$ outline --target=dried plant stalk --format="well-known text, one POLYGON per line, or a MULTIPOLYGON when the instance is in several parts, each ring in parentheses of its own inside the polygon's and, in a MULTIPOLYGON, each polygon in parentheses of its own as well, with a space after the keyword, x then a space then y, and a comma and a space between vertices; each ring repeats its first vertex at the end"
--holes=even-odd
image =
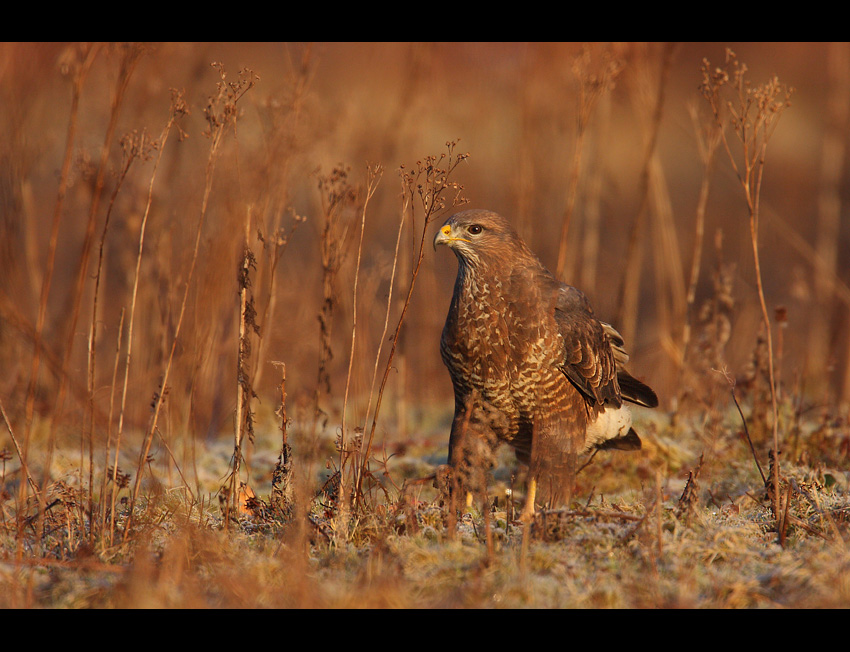
MULTIPOLYGON (((357 328, 357 294, 363 242, 368 205, 375 193, 383 173, 383 168, 379 165, 367 168, 367 181, 364 199, 361 209, 361 226, 358 244, 353 287, 351 341, 348 367, 342 407, 340 457, 339 466, 341 483, 340 492, 343 497, 341 504, 345 510, 349 503, 349 498, 346 493, 345 454, 347 441, 346 432, 346 417, 350 385, 353 367, 357 328)), ((359 450, 359 446, 355 446, 355 450, 359 450)))
POLYGON ((650 100, 646 100, 651 106, 648 110, 647 134, 639 187, 640 203, 630 228, 618 297, 618 310, 617 319, 618 329, 626 341, 635 341, 638 306, 638 295, 643 257, 643 243, 642 234, 645 227, 646 215, 649 210, 652 196, 652 162, 655 155, 669 73, 676 50, 676 45, 667 43, 664 47, 661 57, 660 70, 654 96, 650 100))
POLYGON ((577 116, 573 163, 569 176, 567 198, 562 220, 556 269, 556 276, 563 280, 567 279, 567 271, 570 230, 578 194, 578 187, 583 168, 583 160, 584 144, 589 124, 601 98, 613 89, 616 80, 625 65, 609 51, 603 52, 599 62, 593 62, 591 51, 587 46, 573 62, 573 73, 578 83, 577 116))
POLYGON ((284 363, 275 361, 274 365, 280 367, 281 372, 280 391, 280 403, 276 413, 280 419, 280 427, 282 439, 281 450, 273 472, 272 481, 272 488, 270 496, 270 503, 273 513, 287 519, 291 516, 294 506, 294 472, 291 446, 288 441, 287 431, 288 425, 288 417, 286 407, 286 367, 284 363))
POLYGON ((322 286, 323 296, 322 304, 318 317, 320 328, 320 347, 317 383, 314 400, 314 414, 317 419, 325 413, 321 405, 322 395, 331 395, 330 365, 333 358, 332 336, 334 315, 336 307, 336 280, 342 264, 347 253, 348 231, 351 224, 352 210, 360 201, 360 190, 350 183, 348 179, 349 170, 344 166, 337 166, 327 175, 319 176, 318 186, 322 205, 323 223, 321 238, 322 286))
MULTIPOLYGON (((831 43, 828 47, 827 71, 829 84, 826 108, 826 130, 822 147, 819 186, 817 200, 817 224, 814 265, 814 287, 819 317, 809 320, 808 354, 807 358, 808 376, 814 378, 827 378, 826 385, 831 385, 828 379, 828 360, 831 341, 829 333, 836 316, 832 302, 837 293, 835 278, 840 278, 839 259, 840 227, 842 209, 843 177, 847 155, 846 135, 850 121, 850 46, 846 43, 831 43)), ((850 394, 850 374, 844 380, 843 392, 845 400, 850 394)), ((850 366, 849 360, 844 365, 846 370, 850 366)))
POLYGON ((758 296, 767 343, 770 390, 773 421, 773 449, 776 456, 776 472, 774 476, 773 501, 774 516, 779 519, 779 447, 777 394, 771 324, 764 292, 759 251, 758 235, 760 212, 760 197, 767 145, 775 130, 782 113, 789 106, 792 89, 779 82, 775 76, 763 85, 753 86, 746 77, 747 66, 739 62, 733 51, 727 49, 724 67, 711 68, 708 59, 703 61, 701 90, 711 109, 721 134, 722 142, 732 167, 743 189, 747 206, 758 296), (737 154, 727 134, 729 126, 735 132, 740 149, 737 154))
MULTIPOLYGON (((127 350, 125 355, 124 374, 118 421, 115 456, 115 462, 113 466, 113 493, 112 497, 113 511, 117 485, 118 463, 129 382, 129 373, 132 357, 133 330, 140 277, 141 260, 143 254, 147 222, 153 198, 153 190, 158 170, 169 135, 179 118, 188 113, 188 108, 181 94, 173 93, 169 119, 156 146, 159 152, 155 161, 149 184, 147 201, 140 228, 138 252, 136 262, 130 305, 127 336, 127 350)), ((147 456, 146 450, 140 461, 133 492, 134 500, 141 480, 141 470, 142 462, 147 456)), ((125 530, 124 534, 125 540, 128 533, 130 519, 128 519, 128 526, 125 530)))
POLYGON ((250 247, 251 218, 250 209, 246 215, 242 258, 239 267, 238 279, 239 293, 239 329, 237 341, 237 390, 235 430, 229 493, 232 503, 232 513, 237 513, 237 484, 243 459, 243 441, 245 434, 253 441, 254 431, 253 427, 254 419, 250 405, 251 399, 255 396, 252 385, 249 364, 251 349, 250 330, 260 337, 260 329, 255 320, 256 313, 251 292, 251 270, 256 268, 256 259, 250 247))
POLYGON ((703 172, 694 220, 694 240, 690 271, 685 304, 685 311, 681 337, 677 387, 679 388, 676 399, 677 406, 685 390, 682 381, 690 345, 692 329, 695 318, 694 305, 701 267, 705 227, 705 218, 716 151, 720 143, 720 129, 712 119, 706 127, 704 121, 700 120, 697 105, 690 105, 689 109, 695 132, 698 150, 703 167, 703 172))
MULTIPOLYGON (((412 210, 415 205, 414 200, 418 197, 418 203, 423 213, 422 229, 418 242, 418 253, 411 274, 410 282, 393 337, 384 372, 378 392, 365 452, 362 457, 356 480, 354 500, 357 506, 361 496, 362 480, 366 472, 373 442, 384 391, 392 368, 392 363, 423 258, 427 230, 432 222, 447 206, 454 207, 467 202, 462 196, 463 186, 452 180, 451 176, 457 167, 468 158, 469 154, 455 154, 456 141, 448 141, 446 145, 447 151, 438 157, 431 155, 416 163, 416 169, 409 171, 401 166, 403 208, 409 205, 412 210), (447 197, 452 191, 454 196, 447 197)), ((415 209, 411 213, 415 223, 415 209)))
MULTIPOLYGON (((25 403, 25 423, 21 455, 22 466, 26 466, 31 428, 33 419, 35 392, 38 381, 42 349, 42 342, 47 304, 53 277, 60 225, 66 196, 79 115, 79 107, 83 87, 90 69, 100 50, 100 45, 70 46, 63 55, 62 69, 72 77, 72 99, 64 153, 49 240, 45 272, 42 282, 34 335, 34 342, 30 376, 25 403)), ((27 483, 20 483, 19 501, 23 504, 26 497, 27 483)), ((43 507, 43 500, 39 491, 35 491, 39 501, 40 511, 43 507)))
POLYGON ((158 419, 168 387, 168 383, 175 351, 180 334, 199 252, 201 236, 209 202, 216 163, 220 152, 220 147, 227 129, 237 119, 237 103, 255 84, 258 78, 250 71, 243 71, 238 81, 230 83, 226 82, 226 74, 223 66, 215 62, 221 80, 218 84, 218 93, 212 97, 205 111, 208 127, 206 134, 211 140, 205 176, 205 186, 198 219, 193 250, 185 285, 178 318, 159 390, 156 395, 153 413, 139 458, 136 477, 130 505, 130 511, 124 532, 124 540, 128 536, 133 518, 133 510, 141 483, 143 465, 147 459, 154 434, 157 430, 158 419))

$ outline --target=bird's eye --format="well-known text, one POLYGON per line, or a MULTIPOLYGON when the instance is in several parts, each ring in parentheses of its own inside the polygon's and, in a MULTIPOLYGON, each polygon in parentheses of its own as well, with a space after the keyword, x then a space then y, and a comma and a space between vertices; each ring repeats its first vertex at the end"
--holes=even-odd
POLYGON ((472 225, 468 227, 468 232, 474 235, 480 234, 483 230, 483 229, 484 228, 479 225, 472 225))

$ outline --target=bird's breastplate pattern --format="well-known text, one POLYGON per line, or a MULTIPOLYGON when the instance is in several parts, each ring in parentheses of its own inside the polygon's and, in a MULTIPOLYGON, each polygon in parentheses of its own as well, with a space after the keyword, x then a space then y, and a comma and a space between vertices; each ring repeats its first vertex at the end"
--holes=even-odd
MULTIPOLYGON (((526 323, 538 323, 546 316, 524 314, 524 304, 540 306, 537 297, 512 292, 513 297, 520 296, 523 300, 508 300, 500 282, 486 281, 478 282, 473 274, 463 274, 456 285, 450 319, 446 321, 441 340, 441 355, 452 376, 456 397, 462 400, 474 393, 502 413, 506 418, 496 433, 500 438, 511 441, 519 434, 528 435, 536 417, 542 412, 551 413, 552 408, 561 404, 568 383, 558 368, 560 362, 557 357, 562 349, 561 343, 547 342, 539 326, 531 327, 526 323)), ((548 332, 560 338, 555 327, 548 332)))

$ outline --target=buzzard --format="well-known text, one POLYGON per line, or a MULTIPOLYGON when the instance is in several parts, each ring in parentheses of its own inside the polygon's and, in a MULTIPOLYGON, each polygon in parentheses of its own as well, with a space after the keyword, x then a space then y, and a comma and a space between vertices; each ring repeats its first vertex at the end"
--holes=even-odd
POLYGON ((529 490, 524 517, 532 516, 536 497, 553 506, 570 502, 578 455, 597 449, 638 449, 642 444, 632 425, 628 403, 655 408, 659 402, 653 390, 629 374, 623 367, 628 360, 622 337, 613 327, 597 319, 584 293, 558 280, 541 263, 504 217, 486 210, 469 210, 452 215, 437 232, 433 246, 444 244, 454 251, 459 264, 451 303, 440 342, 441 356, 451 375, 456 400, 449 445, 449 465, 458 471, 482 464, 471 460, 465 440, 474 439, 509 443, 520 461, 529 465, 529 490))

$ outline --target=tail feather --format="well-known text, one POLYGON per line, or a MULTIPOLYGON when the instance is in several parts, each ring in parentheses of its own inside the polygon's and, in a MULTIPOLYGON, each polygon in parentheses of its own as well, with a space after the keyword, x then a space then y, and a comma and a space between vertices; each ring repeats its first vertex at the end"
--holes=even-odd
POLYGON ((607 450, 613 449, 620 450, 637 450, 641 449, 642 445, 640 438, 634 429, 630 428, 626 434, 616 438, 608 439, 597 444, 596 449, 607 450))
POLYGON ((659 402, 656 393, 648 386, 635 378, 622 368, 618 368, 617 375, 622 397, 625 400, 649 408, 654 408, 658 406, 659 402))

